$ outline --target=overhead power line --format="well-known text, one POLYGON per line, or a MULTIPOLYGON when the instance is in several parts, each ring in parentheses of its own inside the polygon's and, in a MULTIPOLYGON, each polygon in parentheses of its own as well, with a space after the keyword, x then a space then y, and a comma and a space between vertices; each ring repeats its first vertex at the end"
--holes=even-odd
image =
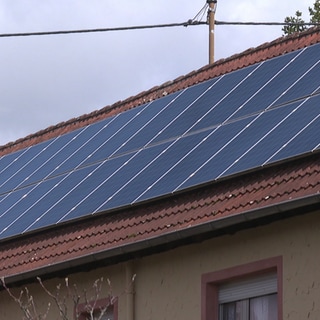
POLYGON ((303 22, 303 23, 296 22, 292 23, 284 22, 234 22, 220 21, 216 20, 215 23, 217 25, 254 25, 275 26, 319 26, 320 24, 320 23, 307 23, 303 22))
MULTIPOLYGON (((104 32, 121 31, 125 31, 134 30, 163 28, 178 27, 184 27, 202 25, 208 25, 208 21, 199 21, 192 19, 188 20, 188 21, 180 23, 161 24, 149 25, 136 26, 120 27, 107 28, 89 29, 67 30, 53 31, 35 32, 13 33, 6 33, 0 34, 0 38, 9 37, 19 37, 36 36, 59 35, 69 34, 92 33, 104 32)), ((275 22, 237 22, 221 21, 215 20, 214 25, 251 25, 256 26, 260 25, 269 26, 320 26, 320 23, 297 23, 275 22)))
POLYGON ((0 34, 0 37, 15 37, 36 36, 55 35, 68 34, 91 33, 103 32, 120 31, 130 30, 147 29, 160 28, 179 27, 183 26, 184 27, 199 25, 207 24, 206 22, 190 20, 181 23, 161 24, 151 25, 137 26, 123 27, 105 28, 91 29, 69 30, 51 31, 37 32, 15 33, 8 33, 0 34))

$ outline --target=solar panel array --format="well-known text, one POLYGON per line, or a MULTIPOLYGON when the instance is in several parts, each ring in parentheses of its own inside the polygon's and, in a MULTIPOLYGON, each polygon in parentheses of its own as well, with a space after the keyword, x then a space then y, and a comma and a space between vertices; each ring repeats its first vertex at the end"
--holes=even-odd
POLYGON ((88 126, 0 158, 0 239, 8 238, 74 219, 156 198, 285 159, 318 150, 320 145, 320 75, 319 44, 259 63, 191 87, 88 126))

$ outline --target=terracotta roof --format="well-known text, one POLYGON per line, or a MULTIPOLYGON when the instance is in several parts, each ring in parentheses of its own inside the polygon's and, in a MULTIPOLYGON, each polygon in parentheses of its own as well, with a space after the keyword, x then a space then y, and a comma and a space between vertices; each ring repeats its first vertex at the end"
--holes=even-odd
POLYGON ((222 59, 211 65, 206 66, 185 76, 182 76, 175 80, 169 82, 127 99, 93 112, 50 127, 4 146, 0 146, 0 156, 6 154, 22 149, 49 139, 66 133, 124 111, 135 107, 144 103, 158 98, 212 78, 277 56, 303 48, 311 45, 320 42, 319 28, 314 27, 302 33, 298 33, 285 37, 279 38, 270 43, 266 43, 256 48, 252 48, 230 57, 226 59, 222 59))
MULTIPOLYGON (((29 236, 23 236, 0 243, 0 276, 10 277, 16 281, 19 277, 41 275, 44 269, 48 272, 74 265, 78 261, 88 262, 85 258, 119 249, 118 255, 127 252, 125 248, 135 244, 137 250, 144 248, 141 244, 158 246, 160 237, 168 237, 165 241, 171 241, 180 231, 182 238, 191 235, 194 228, 205 226, 204 230, 210 231, 205 227, 213 223, 219 223, 230 218, 245 216, 244 220, 256 217, 253 213, 263 210, 269 215, 281 215, 281 211, 299 206, 302 199, 316 199, 314 203, 319 203, 320 183, 320 168, 319 153, 271 167, 260 169, 250 173, 179 194, 174 194, 167 198, 148 203, 65 225, 29 236)), ((1 148, 0 154, 6 154, 22 148, 70 131, 101 119, 134 107, 149 100, 154 99, 227 72, 319 42, 320 36, 317 29, 313 28, 303 33, 281 38, 227 59, 219 61, 190 74, 131 98, 87 115, 54 126, 1 148)))

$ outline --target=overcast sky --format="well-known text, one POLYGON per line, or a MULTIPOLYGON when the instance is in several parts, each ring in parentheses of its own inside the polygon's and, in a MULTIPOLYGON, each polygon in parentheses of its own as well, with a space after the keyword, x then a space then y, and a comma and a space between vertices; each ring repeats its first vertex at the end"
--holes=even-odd
MULTIPOLYGON (((0 146, 50 126, 98 109, 129 97, 200 68, 208 63, 208 27, 204 25, 196 26, 145 30, 46 36, 0 38, 1 83, 0 92, 0 146)), ((206 0, 121 0, 0 0, 0 34, 10 33, 80 29, 87 29, 184 22, 194 17, 205 6, 206 0)), ((313 5, 314 0, 218 0, 216 19, 222 21, 271 21, 282 22, 287 15, 294 15, 296 10, 302 11, 304 20, 309 21, 308 7, 313 5)), ((215 56, 216 60, 235 54, 282 36, 281 26, 215 26, 215 56)))

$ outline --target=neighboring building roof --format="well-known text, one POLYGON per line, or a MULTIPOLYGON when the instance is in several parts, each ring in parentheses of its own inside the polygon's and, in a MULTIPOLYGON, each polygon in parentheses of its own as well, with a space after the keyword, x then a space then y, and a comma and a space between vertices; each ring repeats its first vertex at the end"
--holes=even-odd
MULTIPOLYGON (((244 225, 267 217, 271 219, 282 217, 284 212, 303 207, 307 207, 311 210, 318 206, 320 187, 319 183, 320 171, 319 156, 315 154, 264 169, 260 168, 243 176, 225 180, 159 200, 130 208, 124 208, 119 211, 68 224, 36 234, 9 240, 0 244, 0 276, 8 277, 12 281, 20 281, 38 275, 60 271, 64 269, 90 263, 105 258, 113 258, 109 261, 119 261, 123 256, 130 257, 136 252, 141 253, 173 246, 200 235, 216 235, 235 224, 244 225)), ((279 39, 225 60, 219 61, 181 78, 101 110, 55 126, 3 147, 0 152, 4 155, 97 121, 155 99, 228 72, 320 42, 319 30, 312 28, 303 33, 279 39)))

